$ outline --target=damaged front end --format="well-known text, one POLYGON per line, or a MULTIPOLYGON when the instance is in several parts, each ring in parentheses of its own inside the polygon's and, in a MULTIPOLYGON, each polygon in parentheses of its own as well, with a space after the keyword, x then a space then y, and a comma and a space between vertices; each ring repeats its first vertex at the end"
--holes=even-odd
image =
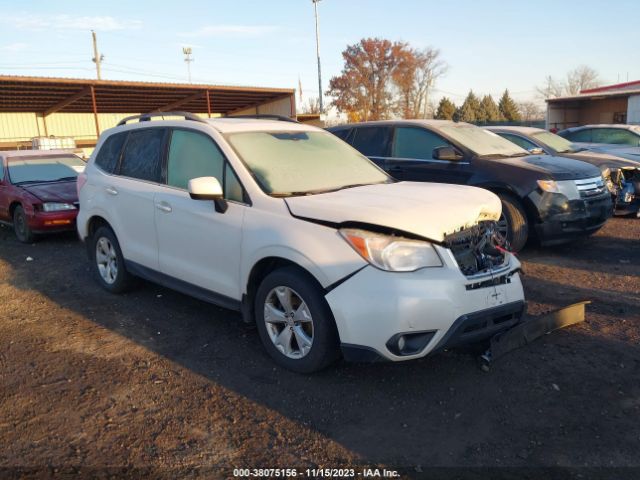
POLYGON ((634 214, 640 218, 640 168, 618 168, 614 170, 607 169, 603 171, 603 176, 614 201, 615 211, 618 214, 634 214))
POLYGON ((443 245, 452 251, 460 269, 466 277, 493 273, 505 265, 508 246, 506 239, 499 231, 496 221, 480 221, 475 225, 445 236, 443 245))

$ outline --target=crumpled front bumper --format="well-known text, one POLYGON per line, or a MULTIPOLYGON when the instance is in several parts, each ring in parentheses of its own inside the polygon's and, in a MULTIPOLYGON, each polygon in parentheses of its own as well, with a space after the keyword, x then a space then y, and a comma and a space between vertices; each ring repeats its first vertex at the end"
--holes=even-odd
POLYGON ((413 272, 385 272, 369 265, 329 292, 326 297, 335 319, 344 353, 346 359, 369 361, 379 359, 398 361, 420 358, 438 349, 469 341, 477 341, 491 336, 497 332, 513 325, 519 321, 523 311, 524 295, 518 272, 521 264, 510 254, 508 268, 493 277, 469 279, 461 273, 450 251, 437 246, 445 265, 437 268, 427 268, 413 272), (391 343, 401 335, 416 335, 427 343, 417 351, 409 354, 400 354, 391 343))

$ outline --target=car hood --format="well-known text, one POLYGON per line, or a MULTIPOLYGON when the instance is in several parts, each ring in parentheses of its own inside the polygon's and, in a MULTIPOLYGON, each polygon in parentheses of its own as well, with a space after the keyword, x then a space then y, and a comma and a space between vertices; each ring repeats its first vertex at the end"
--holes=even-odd
POLYGON ((481 220, 498 220, 501 213, 501 202, 495 194, 480 188, 456 185, 415 182, 397 182, 390 184, 379 184, 350 188, 333 192, 297 197, 287 197, 285 200, 292 215, 308 219, 340 224, 352 222, 380 226, 411 233, 438 242, 443 241, 446 235, 474 225, 481 220))
POLYGON ((75 181, 65 181, 63 182, 53 182, 34 184, 29 184, 21 185, 20 188, 22 188, 39 199, 43 202, 78 203, 78 199, 75 181))
POLYGON ((634 161, 640 162, 640 147, 636 147, 623 145, 599 145, 590 147, 590 150, 601 153, 606 153, 634 161))
POLYGON ((640 153, 638 156, 638 162, 620 157, 615 154, 615 150, 611 151, 610 153, 587 150, 573 153, 562 154, 562 156, 591 163, 601 169, 608 168, 614 169, 619 168, 640 168, 640 153))
POLYGON ((593 165, 575 159, 549 155, 531 155, 523 157, 518 157, 495 159, 490 159, 489 161, 519 168, 523 168, 547 177, 554 180, 569 180, 589 178, 600 175, 600 171, 593 165))

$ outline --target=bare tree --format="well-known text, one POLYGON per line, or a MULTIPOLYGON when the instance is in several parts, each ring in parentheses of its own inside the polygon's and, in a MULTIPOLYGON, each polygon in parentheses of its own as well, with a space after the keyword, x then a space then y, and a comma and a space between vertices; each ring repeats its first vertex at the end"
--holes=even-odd
POLYGON ((545 99, 550 98, 555 98, 563 96, 564 92, 564 85, 556 80, 550 75, 546 77, 546 83, 542 86, 536 87, 536 90, 541 98, 545 99))
POLYGON ((535 120, 539 120, 543 118, 543 111, 537 103, 530 101, 522 102, 518 103, 518 108, 521 114, 522 121, 527 122, 535 120))
POLYGON ((577 95, 582 90, 599 87, 601 83, 598 72, 586 65, 582 65, 567 73, 566 91, 570 95, 577 95))
POLYGON ((558 81, 551 76, 547 76, 545 84, 540 86, 536 87, 538 93, 543 99, 558 97, 565 95, 571 96, 579 94, 581 90, 593 88, 600 86, 601 82, 598 72, 589 66, 581 65, 572 70, 567 73, 565 81, 558 81))
POLYGON ((302 105, 301 109, 301 113, 306 114, 320 114, 319 98, 317 97, 307 99, 307 103, 302 105))
POLYGON ((440 50, 430 47, 417 51, 416 55, 418 59, 418 67, 415 73, 415 79, 416 89, 413 109, 415 118, 427 118, 434 110, 429 102, 429 95, 437 80, 447 72, 448 66, 446 62, 442 59, 440 50))
POLYGON ((425 118, 433 111, 429 103, 429 94, 437 79, 446 73, 448 66, 441 58, 440 50, 430 47, 420 50, 409 48, 403 44, 397 44, 394 50, 394 55, 397 60, 397 64, 393 71, 392 79, 397 90, 397 97, 395 103, 395 112, 405 118, 425 118))

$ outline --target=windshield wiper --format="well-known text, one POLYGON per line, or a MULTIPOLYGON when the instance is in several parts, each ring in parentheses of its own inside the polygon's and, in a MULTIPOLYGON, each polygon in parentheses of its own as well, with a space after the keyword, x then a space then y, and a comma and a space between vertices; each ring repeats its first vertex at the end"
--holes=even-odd
POLYGON ((63 177, 56 180, 51 180, 54 181, 73 181, 77 180, 77 176, 70 176, 66 177, 63 177))

